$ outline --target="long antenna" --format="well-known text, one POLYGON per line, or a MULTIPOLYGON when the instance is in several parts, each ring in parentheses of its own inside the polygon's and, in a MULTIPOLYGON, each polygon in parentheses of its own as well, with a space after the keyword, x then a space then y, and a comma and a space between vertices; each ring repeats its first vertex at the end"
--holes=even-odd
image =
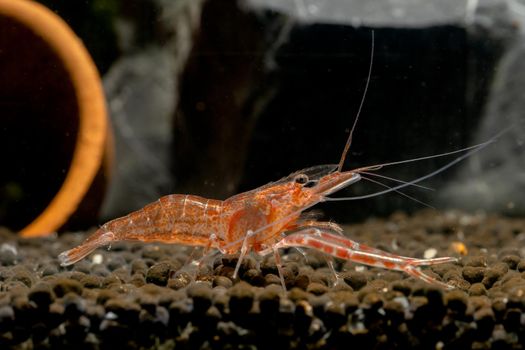
POLYGON ((367 79, 363 95, 360 104, 357 114, 352 127, 350 131, 349 136, 346 143, 340 160, 338 166, 337 171, 341 171, 348 151, 352 143, 353 133, 356 128, 365 99, 370 82, 373 64, 375 45, 375 41, 374 32, 372 29, 372 37, 371 50, 370 61, 367 79))
POLYGON ((395 186, 385 190, 369 194, 351 197, 338 197, 334 198, 330 197, 325 197, 324 200, 327 201, 340 201, 357 200, 375 197, 380 195, 399 190, 406 187, 411 186, 436 175, 442 172, 463 160, 467 158, 480 151, 495 141, 492 139, 485 142, 468 151, 468 152, 464 154, 434 171, 430 173, 420 177, 414 180, 395 186))

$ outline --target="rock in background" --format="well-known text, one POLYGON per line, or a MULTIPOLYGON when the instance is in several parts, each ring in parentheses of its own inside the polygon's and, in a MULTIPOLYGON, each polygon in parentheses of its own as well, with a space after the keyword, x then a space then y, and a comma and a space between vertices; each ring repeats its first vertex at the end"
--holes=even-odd
POLYGON ((191 47, 193 34, 200 12, 201 1, 159 1, 144 2, 138 7, 129 6, 128 16, 120 20, 118 28, 124 53, 113 65, 103 79, 108 97, 108 103, 114 128, 116 151, 116 163, 115 176, 103 209, 103 217, 119 216, 139 208, 163 195, 174 191, 173 181, 170 171, 170 165, 173 160, 171 153, 173 115, 179 100, 179 77, 184 66, 191 47), (144 32, 149 30, 149 35, 144 36, 144 32), (151 14, 144 18, 144 12, 151 14))
POLYGON ((481 38, 487 35, 497 41, 508 42, 506 49, 498 63, 493 78, 490 82, 489 93, 478 126, 473 133, 473 142, 477 143, 487 141, 500 130, 510 129, 499 138, 496 144, 482 151, 478 156, 468 160, 455 177, 441 193, 441 201, 451 203, 455 206, 470 210, 481 210, 505 213, 509 215, 523 215, 525 211, 525 200, 523 194, 525 190, 525 115, 524 111, 525 91, 523 87, 525 83, 525 72, 524 68, 525 56, 525 2, 513 1, 480 7, 478 20, 472 31, 479 38, 478 42, 482 44, 481 38), (509 36, 511 30, 517 35, 509 36), (515 28, 509 28, 510 23, 515 28))

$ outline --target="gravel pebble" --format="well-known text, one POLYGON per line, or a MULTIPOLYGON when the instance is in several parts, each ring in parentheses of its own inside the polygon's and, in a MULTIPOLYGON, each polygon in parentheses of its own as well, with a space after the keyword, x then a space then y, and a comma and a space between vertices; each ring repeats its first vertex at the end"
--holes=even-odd
POLYGON ((455 290, 446 294, 445 299, 445 303, 449 310, 453 311, 456 314, 460 316, 464 314, 467 308, 468 302, 468 296, 463 292, 459 290, 455 290))
POLYGON ((503 318, 503 325, 506 331, 509 332, 516 332, 523 331, 524 326, 523 328, 522 322, 521 320, 523 315, 523 311, 520 309, 515 308, 511 308, 507 310, 506 311, 503 318))
POLYGON ((53 264, 46 264, 42 269, 42 277, 51 276, 53 276, 57 274, 58 272, 59 271, 57 266, 53 264))
POLYGON ((525 260, 523 259, 521 259, 517 266, 517 270, 520 272, 525 272, 525 260))
POLYGON ((274 285, 269 285, 260 293, 258 298, 260 311, 264 317, 276 317, 279 309, 281 296, 282 292, 282 289, 274 285))
POLYGON ((482 281, 484 277, 485 269, 484 267, 472 266, 467 266, 462 270, 462 275, 465 279, 467 281, 470 283, 475 283, 480 282, 482 281))
POLYGON ((367 282, 367 278, 365 274, 361 272, 355 272, 349 271, 351 272, 343 272, 342 276, 346 284, 347 284, 355 290, 357 291, 366 286, 367 282))
POLYGON ((213 294, 211 288, 207 284, 201 283, 192 283, 187 287, 186 292, 189 298, 193 299, 194 312, 201 315, 205 313, 212 304, 212 298, 213 294))
POLYGON ((229 301, 229 308, 231 313, 235 315, 243 315, 247 314, 250 310, 252 306, 254 299, 254 295, 253 287, 247 283, 241 282, 232 287, 229 291, 230 298, 229 301))
POLYGON ((153 283, 160 286, 166 286, 169 278, 172 271, 175 271, 172 264, 166 262, 162 262, 156 264, 149 268, 146 274, 146 283, 153 283))
MULTIPOLYGON (((296 303, 302 300, 309 300, 309 299, 313 294, 307 292, 301 289, 295 287, 291 289, 288 293, 288 298, 292 301, 296 303)), ((277 286, 273 285, 273 287, 273 289, 277 291, 277 286)), ((280 292, 282 295, 282 288, 280 288, 280 292)), ((272 287, 272 286, 268 286, 271 287, 272 287)))
POLYGON ((306 290, 311 281, 309 275, 307 274, 302 273, 297 275, 294 281, 294 286, 301 289, 306 290))
POLYGON ((80 281, 84 288, 88 288, 91 289, 95 288, 99 288, 102 286, 102 282, 100 277, 99 276, 91 275, 85 275, 80 281))
POLYGON ((325 309, 324 314, 325 316, 323 320, 324 324, 329 328, 334 329, 338 329, 346 323, 347 319, 346 310, 344 304, 331 302, 325 305, 325 309))
POLYGON ((508 268, 512 269, 516 269, 521 259, 518 255, 507 255, 502 258, 501 257, 501 262, 507 264, 508 268))
POLYGON ((135 324, 138 320, 138 316, 140 312, 140 307, 137 303, 125 300, 119 299, 109 299, 104 305, 106 313, 112 313, 117 316, 118 322, 126 325, 135 324))
POLYGON ((16 253, 11 250, 3 250, 0 254, 0 265, 3 266, 11 266, 15 265, 17 261, 17 257, 16 253))
POLYGON ((475 267, 485 267, 487 264, 486 257, 483 255, 480 255, 476 256, 468 256, 463 259, 463 262, 464 266, 475 267))
POLYGON ((14 321, 15 317, 14 311, 12 307, 8 305, 5 305, 0 307, 0 329, 9 329, 14 321))
POLYGON ((477 340, 485 341, 490 338, 494 328, 495 323, 494 320, 494 315, 493 310, 489 307, 483 307, 474 313, 473 317, 477 327, 476 331, 476 335, 477 340))
POLYGON ((269 273, 265 275, 265 286, 271 285, 272 284, 281 285, 281 281, 279 277, 279 276, 269 273))
POLYGON ((70 320, 75 320, 82 316, 85 312, 85 300, 79 297, 77 294, 70 292, 63 297, 62 302, 64 306, 64 316, 70 320))
POLYGON ((55 294, 50 284, 42 282, 35 285, 31 290, 28 295, 29 300, 35 303, 38 307, 43 308, 48 308, 50 304, 55 300, 55 294))
MULTIPOLYGON (((250 269, 245 272, 242 275, 243 280, 244 280, 250 284, 255 286, 259 286, 261 287, 265 285, 266 284, 266 280, 262 273, 257 269, 250 269)), ((230 288, 232 284, 231 280, 227 278, 230 282, 230 288)))
POLYGON ((56 280, 53 290, 57 297, 62 297, 68 293, 72 292, 78 294, 79 296, 82 292, 83 287, 81 283, 75 280, 71 279, 58 279, 60 280, 56 280))
POLYGON ((470 296, 477 296, 486 295, 487 293, 487 291, 484 283, 475 283, 471 285, 468 291, 470 296))
POLYGON ((329 289, 325 285, 320 283, 313 282, 309 284, 306 290, 309 293, 316 295, 322 295, 326 293, 329 289))
POLYGON ((229 278, 222 276, 216 276, 213 281, 213 287, 217 287, 218 286, 223 287, 227 289, 231 287, 233 284, 233 283, 229 278))

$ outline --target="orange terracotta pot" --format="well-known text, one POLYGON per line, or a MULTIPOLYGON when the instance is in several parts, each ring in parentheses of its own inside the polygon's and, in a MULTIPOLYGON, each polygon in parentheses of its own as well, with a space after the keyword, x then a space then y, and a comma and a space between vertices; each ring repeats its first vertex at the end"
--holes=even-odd
POLYGON ((112 146, 101 80, 94 64, 83 44, 63 20, 42 5, 28 0, 0 0, 0 146, 8 155, 0 173, 0 224, 20 231, 23 236, 42 236, 55 232, 68 223, 94 224, 105 188, 112 146))

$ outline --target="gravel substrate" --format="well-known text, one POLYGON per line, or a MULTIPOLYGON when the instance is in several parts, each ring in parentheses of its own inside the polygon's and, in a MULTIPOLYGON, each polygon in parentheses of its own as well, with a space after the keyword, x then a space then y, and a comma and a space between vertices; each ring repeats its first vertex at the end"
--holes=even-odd
POLYGON ((171 245, 128 243, 113 245, 110 250, 100 249, 82 261, 67 268, 60 267, 56 258, 59 253, 80 243, 86 236, 86 232, 42 239, 21 239, 6 229, 0 231, 0 348, 134 348, 191 349, 254 348, 337 349, 360 348, 389 349, 393 348, 450 349, 522 349, 525 341, 525 219, 511 219, 482 214, 471 215, 455 212, 424 211, 410 217, 400 213, 385 220, 370 220, 362 224, 345 227, 345 232, 357 240, 397 254, 417 257, 462 256, 460 263, 435 266, 425 271, 456 286, 456 290, 446 291, 411 278, 402 273, 367 267, 349 262, 335 261, 341 279, 336 282, 323 255, 310 251, 303 256, 296 250, 283 251, 284 271, 288 291, 283 295, 273 258, 248 257, 243 261, 239 280, 231 278, 237 260, 235 256, 217 256, 199 268, 187 262, 192 260, 192 248, 171 245))

